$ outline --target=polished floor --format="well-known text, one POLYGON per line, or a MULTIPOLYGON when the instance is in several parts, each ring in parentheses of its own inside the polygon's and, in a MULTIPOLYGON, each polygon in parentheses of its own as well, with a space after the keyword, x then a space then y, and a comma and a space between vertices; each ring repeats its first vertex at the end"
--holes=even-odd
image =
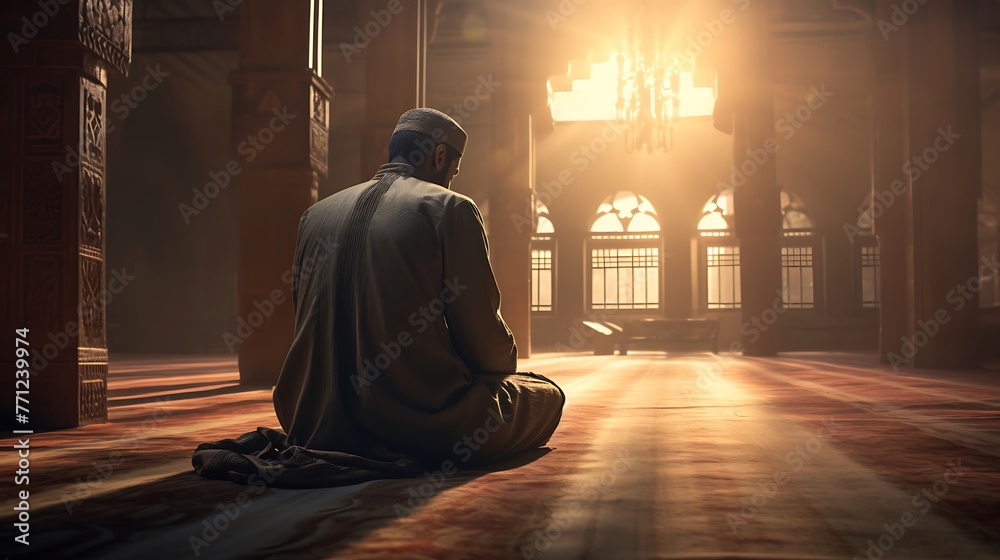
MULTIPOLYGON (((159 559, 164 558, 445 558, 900 559, 1000 559, 1000 371, 927 371, 894 373, 873 363, 873 356, 842 354, 790 354, 774 360, 703 354, 634 353, 628 356, 542 353, 520 365, 560 382, 568 396, 563 421, 546 450, 485 472, 430 473, 422 479, 381 481, 325 490, 280 490, 199 479, 191 470, 190 455, 196 444, 277 424, 267 391, 240 392, 234 360, 218 357, 132 357, 114 360, 110 389, 110 423, 31 436, 31 545, 23 548, 5 537, 1 554, 24 554, 39 558, 159 559)), ((8 481, 1 524, 10 529, 14 494, 8 481)), ((0 457, 3 473, 16 471, 16 455, 11 450, 0 457)), ((14 439, 0 442, 9 451, 14 439)))

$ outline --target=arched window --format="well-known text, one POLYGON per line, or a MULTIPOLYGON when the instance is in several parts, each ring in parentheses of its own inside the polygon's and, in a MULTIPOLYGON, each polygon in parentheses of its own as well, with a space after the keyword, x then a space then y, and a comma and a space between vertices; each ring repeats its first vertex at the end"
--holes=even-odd
POLYGON ((780 198, 782 211, 784 236, 788 237, 799 236, 808 236, 813 234, 814 227, 812 221, 807 214, 804 206, 796 195, 781 190, 780 198))
POLYGON ((780 197, 785 241, 782 246, 781 254, 783 307, 787 308, 810 309, 815 307, 816 277, 814 226, 802 203, 795 195, 781 190, 780 197))
POLYGON ((659 308, 660 285, 659 270, 660 225, 654 207, 645 197, 629 192, 622 191, 608 198, 600 205, 591 228, 590 250, 591 254, 591 309, 632 310, 650 310, 659 308))
POLYGON ((732 229, 731 221, 734 209, 733 202, 733 189, 727 189, 712 197, 705 205, 698 226, 701 237, 722 236, 731 235, 732 229))
POLYGON ((698 226, 704 258, 705 281, 700 288, 704 293, 701 300, 705 301, 708 309, 739 309, 741 305, 740 262, 740 249, 732 234, 733 192, 730 188, 712 197, 705 206, 698 226))
POLYGON ((555 276, 554 271, 555 241, 554 237, 555 229, 549 214, 549 210, 541 201, 536 201, 535 205, 534 222, 535 229, 532 237, 531 254, 531 311, 544 313, 554 311, 555 276))
MULTIPOLYGON (((737 309, 741 307, 740 250, 733 232, 733 219, 736 212, 733 189, 726 189, 711 198, 704 207, 698 226, 701 248, 704 259, 702 266, 705 280, 701 287, 702 297, 707 309, 737 309)), ((783 306, 787 308, 811 308, 815 306, 816 276, 814 256, 816 250, 815 227, 804 206, 795 195, 781 190, 780 199, 782 214, 784 239, 781 250, 783 306)))
MULTIPOLYGON (((988 195, 984 192, 978 202, 978 242, 980 262, 992 263, 998 258, 998 219, 996 207, 988 195)), ((980 303, 980 308, 990 308, 1000 306, 1000 273, 988 270, 989 267, 980 267, 980 271, 987 275, 980 277, 981 282, 980 303)))

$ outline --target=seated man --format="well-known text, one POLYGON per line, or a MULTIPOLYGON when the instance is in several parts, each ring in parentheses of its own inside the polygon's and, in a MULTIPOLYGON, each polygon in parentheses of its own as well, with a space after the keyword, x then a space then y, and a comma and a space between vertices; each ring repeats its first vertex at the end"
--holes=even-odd
POLYGON ((514 339, 500 314, 500 295, 488 257, 488 246, 481 214, 472 199, 449 190, 467 143, 467 134, 453 119, 434 109, 414 109, 402 114, 389 145, 389 163, 382 166, 372 180, 334 194, 309 208, 300 220, 295 258, 296 276, 292 286, 296 319, 294 339, 273 393, 276 414, 286 434, 262 428, 239 439, 201 445, 194 455, 195 468, 202 476, 247 482, 248 475, 271 472, 276 486, 315 486, 350 483, 387 476, 406 476, 445 466, 461 467, 489 462, 546 444, 560 420, 565 397, 560 388, 540 375, 516 373, 517 350, 514 339))

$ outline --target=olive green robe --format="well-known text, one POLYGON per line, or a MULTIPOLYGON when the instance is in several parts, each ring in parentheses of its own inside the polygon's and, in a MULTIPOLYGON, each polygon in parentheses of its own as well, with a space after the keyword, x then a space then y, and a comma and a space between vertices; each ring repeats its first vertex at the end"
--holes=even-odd
POLYGON ((500 313, 500 295, 489 260, 487 239, 481 214, 471 198, 410 176, 413 168, 404 164, 386 164, 372 180, 329 196, 307 210, 300 221, 294 268, 295 336, 273 393, 275 411, 291 445, 387 459, 397 452, 417 459, 424 464, 450 460, 459 466, 491 461, 545 444, 558 424, 565 398, 556 385, 540 375, 516 373, 517 346, 500 313))

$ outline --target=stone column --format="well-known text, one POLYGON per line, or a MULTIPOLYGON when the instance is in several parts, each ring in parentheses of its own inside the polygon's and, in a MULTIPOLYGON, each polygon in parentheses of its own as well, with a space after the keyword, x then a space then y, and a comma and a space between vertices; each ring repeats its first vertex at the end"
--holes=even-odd
MULTIPOLYGON (((889 363, 889 354, 900 352, 901 340, 912 336, 913 314, 913 249, 910 220, 912 203, 903 167, 906 160, 903 134, 904 126, 904 94, 906 39, 906 33, 894 33, 887 36, 877 33, 872 37, 877 73, 872 93, 872 120, 874 137, 872 210, 874 219, 874 230, 879 242, 880 261, 881 297, 879 312, 879 354, 881 363, 889 363)), ((874 21, 891 21, 893 7, 892 2, 880 0, 876 9, 874 21)))
MULTIPOLYGON (((489 198, 489 219, 490 259, 500 288, 502 301, 501 313, 516 338, 519 358, 529 358, 531 349, 530 292, 531 261, 530 256, 532 228, 518 227, 512 216, 523 216, 526 208, 533 208, 534 176, 533 158, 536 130, 551 123, 551 114, 546 115, 547 107, 545 71, 536 42, 544 35, 514 15, 515 11, 507 4, 494 8, 491 17, 494 80, 499 83, 494 94, 493 111, 493 181, 489 198)), ((567 192, 561 196, 573 196, 567 192)))
POLYGON ((746 18, 735 25, 734 31, 739 39, 735 44, 740 53, 736 67, 731 70, 735 92, 733 107, 734 171, 746 178, 744 185, 734 185, 735 232, 740 244, 742 314, 743 334, 744 355, 752 356, 774 356, 778 350, 778 330, 781 316, 781 269, 780 250, 782 235, 782 220, 780 206, 780 189, 777 183, 774 122, 774 105, 769 61, 770 31, 767 2, 758 2, 747 9, 746 18))
POLYGON ((293 337, 294 310, 291 301, 291 271, 299 217, 317 199, 318 181, 327 175, 329 130, 328 107, 334 92, 321 76, 322 28, 322 0, 286 0, 279 5, 265 0, 246 0, 240 7, 240 53, 238 70, 229 77, 233 87, 232 143, 233 157, 227 170, 235 176, 241 195, 239 287, 239 315, 235 332, 239 345, 239 369, 243 385, 272 385, 276 380, 293 337))
POLYGON ((361 176, 364 181, 372 177, 380 166, 388 162, 388 143, 400 115, 408 109, 426 106, 426 54, 428 39, 428 7, 430 0, 366 0, 359 3, 359 28, 369 41, 363 51, 367 79, 366 94, 366 116, 361 149, 361 176))
MULTIPOLYGON (((20 0, 4 2, 0 10, 1 27, 11 31, 0 51, 0 177, 0 295, 4 299, 3 332, 11 345, 0 360, 13 386, 16 370, 25 369, 14 361, 14 329, 28 329, 29 354, 27 390, 27 423, 14 425, 14 429, 65 428, 107 421, 107 387, 108 357, 105 332, 105 236, 106 94, 109 71, 126 72, 131 58, 132 1, 80 0, 41 2, 20 0)), ((14 418, 14 394, 5 392, 3 424, 8 426, 14 418)))
POLYGON ((876 52, 880 58, 880 75, 874 92, 877 135, 874 206, 875 228, 880 244, 882 293, 880 360, 894 367, 976 367, 979 362, 976 331, 978 308, 977 198, 981 187, 978 32, 976 3, 940 2, 923 4, 901 23, 892 1, 879 0, 875 19, 894 22, 892 27, 881 27, 876 52))
POLYGON ((981 187, 980 95, 978 47, 977 2, 954 1, 924 3, 905 25, 909 38, 905 140, 907 144, 908 178, 912 201, 913 275, 913 343, 916 353, 911 362, 915 367, 975 367, 979 365, 976 330, 979 285, 977 239, 977 200, 981 187))

